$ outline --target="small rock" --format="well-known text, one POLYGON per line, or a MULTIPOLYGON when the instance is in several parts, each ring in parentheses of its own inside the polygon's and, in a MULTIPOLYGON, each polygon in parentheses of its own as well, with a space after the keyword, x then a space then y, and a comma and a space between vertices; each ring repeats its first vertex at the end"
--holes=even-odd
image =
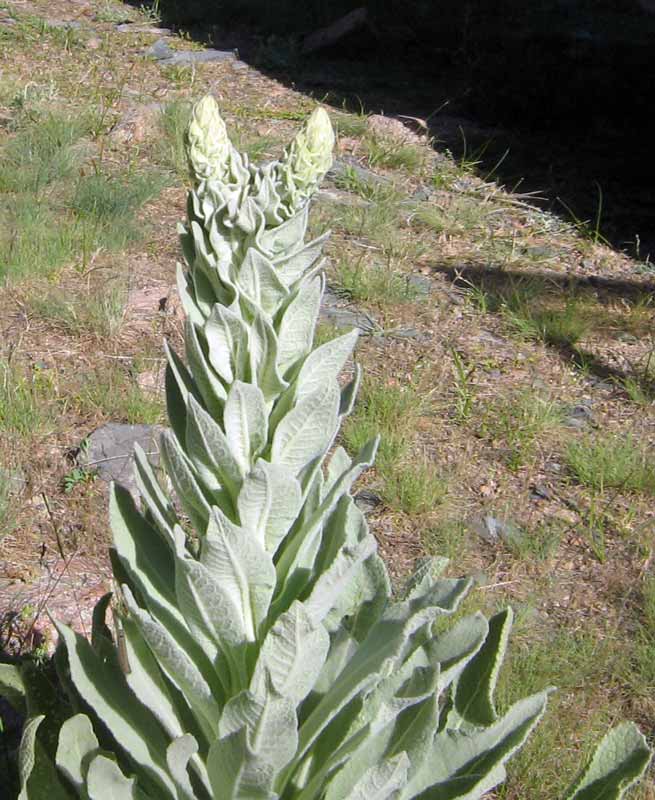
POLYGON ((424 141, 424 138, 408 128, 401 120, 389 117, 379 114, 375 114, 367 117, 367 125, 369 129, 374 135, 389 139, 393 139, 401 143, 410 144, 419 144, 424 141))
POLYGON ((377 509, 382 503, 382 499, 375 493, 369 490, 364 489, 359 491, 354 497, 355 504, 365 514, 369 513, 377 509))
POLYGON ((133 143, 137 144, 143 142, 158 132, 158 122, 163 106, 158 103, 151 103, 146 105, 134 107, 127 110, 113 128, 110 134, 112 141, 120 144, 133 143))
POLYGON ((577 430, 583 430, 593 424, 593 413, 591 407, 591 400, 583 399, 582 401, 565 409, 566 416, 564 421, 564 425, 569 428, 577 430))
POLYGON ((639 338, 633 334, 628 332, 624 331, 619 333, 618 333, 616 338, 620 341, 629 344, 633 344, 638 342, 639 338))
POLYGON ((108 482, 115 481, 136 496, 138 492, 134 473, 134 460, 133 453, 135 444, 139 444, 149 457, 151 462, 156 465, 159 460, 159 450, 158 441, 159 435, 163 430, 162 426, 145 425, 141 424, 135 425, 116 423, 109 423, 99 428, 87 437, 78 457, 80 465, 97 471, 100 478, 108 482))
POLYGON ((163 394, 164 382, 164 371, 155 369, 139 373, 136 378, 137 384, 144 393, 152 397, 157 397, 163 394))
POLYGON ((146 50, 146 55, 155 58, 156 60, 160 60, 170 58, 174 53, 169 44, 163 39, 159 39, 146 50))
POLYGON ((361 166, 355 158, 347 156, 343 156, 336 159, 327 174, 328 179, 333 180, 339 180, 352 173, 358 180, 367 183, 382 186, 386 186, 390 183, 389 179, 361 166))
POLYGON ((358 328, 365 333, 369 333, 377 328, 375 321, 366 314, 342 308, 327 307, 323 307, 320 313, 320 317, 323 322, 330 324, 338 329, 353 328, 358 328))
POLYGON ((557 474, 562 471, 562 466, 559 462, 547 461, 544 466, 546 471, 557 474))
POLYGON ((552 498, 552 494, 549 488, 543 484, 536 484, 531 487, 530 499, 538 501, 543 500, 549 500, 552 498))
POLYGON ((496 346, 504 346, 508 343, 505 340, 486 330, 481 330, 479 334, 473 338, 496 346))
POLYGON ((82 25, 79 21, 55 20, 47 20, 47 25, 52 28, 57 28, 62 29, 73 30, 73 29, 77 30, 81 29, 82 25))
POLYGON ((146 55, 152 57, 161 63, 166 65, 193 64, 214 61, 232 60, 236 59, 238 54, 236 50, 224 51, 209 49, 194 51, 173 50, 164 39, 159 39, 150 47, 146 50, 146 55))
POLYGON ((96 50, 100 48, 102 44, 102 40, 97 37, 93 37, 87 40, 86 45, 87 49, 96 50))
POLYGON ((433 291, 433 283, 429 277, 417 274, 408 275, 407 282, 408 286, 412 288, 418 295, 427 296, 433 291))
POLYGON ((321 304, 320 317, 321 321, 331 325, 338 329, 349 328, 358 328, 363 332, 371 332, 379 327, 375 321, 368 315, 362 312, 345 308, 340 306, 340 299, 331 287, 326 287, 321 304))
POLYGON ((18 469, 7 469, 0 466, 0 487, 6 492, 9 497, 18 496, 24 491, 27 482, 24 473, 18 469))
POLYGON ((371 202, 355 195, 349 192, 338 189, 319 188, 315 194, 314 197, 317 202, 326 201, 332 203, 348 204, 352 206, 363 207, 371 206, 371 202))
POLYGON ((510 545, 518 544, 523 540, 524 536, 523 532, 513 523, 509 521, 499 519, 491 515, 487 515, 482 518, 475 518, 470 524, 471 528, 485 541, 490 544, 495 544, 500 540, 510 545))
POLYGON ((167 28, 144 25, 137 24, 137 23, 124 22, 116 25, 115 28, 117 32, 134 33, 144 33, 162 36, 166 36, 171 34, 171 30, 167 28))
POLYGON ((430 200, 434 193, 429 187, 421 187, 415 191, 412 195, 412 200, 422 202, 430 200))

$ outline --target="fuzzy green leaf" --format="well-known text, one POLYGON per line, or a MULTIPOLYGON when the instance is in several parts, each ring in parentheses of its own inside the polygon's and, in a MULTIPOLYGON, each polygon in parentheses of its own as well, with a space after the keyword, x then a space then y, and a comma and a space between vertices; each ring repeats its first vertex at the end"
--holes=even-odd
POLYGON ((337 426, 338 400, 339 395, 337 385, 331 382, 327 382, 312 393, 307 395, 282 419, 274 434, 271 451, 271 460, 291 469, 296 474, 310 461, 322 454, 329 445, 335 433, 337 426))
POLYGON ((270 554, 274 554, 283 538, 287 533, 296 519, 302 503, 300 484, 288 468, 259 459, 254 469, 244 480, 237 502, 239 517, 244 528, 262 544, 270 554))
POLYGON ((60 730, 56 758, 57 766, 79 792, 83 789, 85 776, 91 756, 99 751, 99 745, 89 718, 84 714, 78 714, 65 721, 60 730))
POLYGON ((315 624, 302 603, 295 602, 288 611, 281 615, 268 633, 263 643, 251 685, 253 692, 265 695, 269 680, 276 692, 299 705, 313 687, 325 663, 330 643, 327 631, 322 626, 315 624))
POLYGON ((625 793, 643 774, 651 760, 652 753, 643 736, 633 723, 625 723, 608 732, 598 746, 591 760, 581 776, 567 794, 567 800, 619 800, 625 793))
POLYGON ((512 609, 507 609, 488 620, 489 631, 482 647, 469 662, 458 679, 455 694, 455 707, 460 715, 469 722, 479 725, 488 725, 493 723, 497 717, 493 696, 501 666, 505 655, 513 618, 512 609))
POLYGON ((250 470, 253 461, 266 445, 268 436, 268 415, 263 394, 257 386, 239 381, 235 381, 230 388, 225 405, 224 414, 224 427, 231 454, 239 466, 242 475, 247 474, 250 470))
POLYGON ((278 366, 280 373, 284 375, 289 368, 310 351, 319 310, 324 281, 318 276, 303 285, 299 292, 286 309, 279 327, 278 342, 278 366))

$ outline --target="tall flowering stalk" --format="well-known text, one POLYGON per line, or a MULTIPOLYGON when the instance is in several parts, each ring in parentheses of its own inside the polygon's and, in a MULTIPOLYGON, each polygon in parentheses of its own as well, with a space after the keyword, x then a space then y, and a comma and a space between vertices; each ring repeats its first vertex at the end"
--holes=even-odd
MULTIPOLYGON (((349 495, 353 482, 373 460, 378 442, 370 442, 353 461, 335 441, 341 420, 353 408, 360 372, 344 388, 337 380, 357 341, 353 331, 314 349, 313 340, 324 284, 320 256, 325 237, 306 242, 309 199, 330 166, 334 137, 326 112, 317 109, 280 160, 257 168, 232 146, 214 101, 207 96, 195 108, 188 134, 189 161, 195 180, 181 237, 186 266, 178 269, 178 287, 187 316, 184 359, 169 349, 166 388, 170 429, 160 438, 164 481, 160 480, 141 449, 135 455, 141 506, 122 488, 112 488, 110 514, 114 543, 112 561, 117 589, 113 598, 114 634, 106 623, 110 594, 97 605, 91 642, 60 623, 60 672, 77 712, 61 726, 53 767, 37 735, 43 716, 33 712, 24 731, 21 759, 22 798, 139 798, 197 800, 240 798, 247 800, 409 800, 413 798, 479 798, 504 779, 504 763, 519 749, 545 709, 547 691, 518 702, 501 716, 494 705, 494 690, 513 618, 508 610, 488 620, 479 614, 462 618, 445 633, 436 632, 434 622, 456 610, 471 581, 439 577, 446 561, 432 558, 421 566, 401 598, 392 600, 388 576, 363 516, 349 495)), ((640 735, 630 726, 613 731, 568 798, 591 798, 599 784, 610 787, 604 797, 619 797, 645 766, 649 756, 640 735)), ((19 695, 22 674, 0 669, 0 681, 19 695)))

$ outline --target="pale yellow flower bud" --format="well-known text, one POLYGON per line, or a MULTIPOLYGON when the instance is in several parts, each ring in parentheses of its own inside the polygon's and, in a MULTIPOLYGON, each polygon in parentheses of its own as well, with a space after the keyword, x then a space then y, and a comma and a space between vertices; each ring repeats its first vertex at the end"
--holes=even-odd
POLYGON ((224 122, 220 115, 218 106, 212 95, 207 95, 194 106, 187 134, 187 153, 192 170, 198 180, 205 179, 216 179, 221 180, 224 176, 227 168, 231 145, 224 122))
POLYGON ((329 169, 332 163, 332 153, 335 141, 335 137, 329 117, 325 110, 319 107, 312 113, 302 130, 298 133, 284 159, 284 166, 297 191, 307 196, 313 191, 329 169))

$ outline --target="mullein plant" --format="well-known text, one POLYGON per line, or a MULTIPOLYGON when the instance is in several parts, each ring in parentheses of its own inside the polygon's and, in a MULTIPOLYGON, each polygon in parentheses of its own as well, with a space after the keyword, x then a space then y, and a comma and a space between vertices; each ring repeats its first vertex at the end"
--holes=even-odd
MULTIPOLYGON (((170 428, 161 437, 162 478, 138 448, 135 461, 141 503, 115 485, 110 500, 115 591, 98 602, 90 641, 57 622, 60 644, 55 660, 75 713, 61 725, 54 745, 38 731, 44 717, 28 692, 27 719, 19 755, 20 798, 146 799, 385 800, 480 798, 505 778, 505 762, 519 749, 544 712, 549 689, 518 702, 500 714, 493 694, 513 619, 509 609, 488 620, 478 613, 445 627, 442 618, 456 611, 472 582, 443 577, 444 559, 424 561, 400 597, 392 597, 389 578, 365 519, 349 494, 353 483, 374 458, 378 442, 372 441, 353 460, 335 443, 341 420, 352 409, 360 375, 356 368, 349 383, 338 379, 356 344, 356 331, 312 348, 324 285, 321 252, 325 237, 306 242, 309 200, 331 164, 334 137, 326 111, 317 108, 280 161, 256 167, 232 146, 214 100, 207 96, 195 107, 188 133, 188 153, 194 184, 188 200, 188 224, 180 230, 186 267, 179 267, 178 286, 186 314, 185 359, 168 349, 166 388, 170 428)), ((650 754, 640 733, 629 723, 609 733, 567 798, 619 798, 644 771, 650 754)), ((27 681, 24 671, 4 666, 0 678, 6 694, 19 702, 27 681)))

